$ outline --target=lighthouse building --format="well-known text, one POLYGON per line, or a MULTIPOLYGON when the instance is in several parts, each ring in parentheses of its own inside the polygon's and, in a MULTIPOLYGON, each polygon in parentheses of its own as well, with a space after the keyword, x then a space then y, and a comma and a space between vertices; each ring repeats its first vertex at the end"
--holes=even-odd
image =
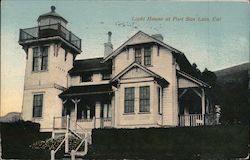
POLYGON ((20 29, 19 43, 23 48, 26 55, 26 63, 22 111, 22 119, 40 123, 41 127, 41 131, 52 131, 53 129, 65 127, 65 117, 68 115, 71 121, 70 125, 87 129, 111 127, 120 128, 161 127, 188 126, 193 126, 210 124, 214 123, 212 111, 213 105, 210 101, 208 93, 210 86, 204 82, 190 75, 191 66, 184 53, 164 43, 164 38, 161 34, 150 35, 143 32, 139 31, 120 46, 114 49, 111 40, 112 33, 108 31, 108 39, 104 46, 104 57, 98 58, 76 60, 76 56, 82 52, 81 41, 75 34, 67 29, 67 25, 68 21, 56 12, 56 8, 53 5, 50 12, 40 15, 37 21, 38 23, 36 27, 24 29, 20 29))

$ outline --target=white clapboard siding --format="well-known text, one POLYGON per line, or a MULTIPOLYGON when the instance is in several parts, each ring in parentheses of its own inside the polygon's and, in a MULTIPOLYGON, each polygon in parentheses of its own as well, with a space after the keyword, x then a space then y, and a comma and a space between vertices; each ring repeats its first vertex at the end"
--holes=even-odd
POLYGON ((195 87, 199 87, 197 84, 191 81, 184 78, 179 78, 178 80, 178 84, 179 88, 184 88, 195 87))

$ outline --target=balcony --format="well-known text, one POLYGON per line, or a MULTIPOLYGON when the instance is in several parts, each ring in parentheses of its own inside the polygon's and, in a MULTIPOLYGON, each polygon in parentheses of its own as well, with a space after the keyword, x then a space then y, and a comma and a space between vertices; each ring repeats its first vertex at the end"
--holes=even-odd
POLYGON ((19 42, 20 43, 24 43, 30 40, 35 40, 43 38, 47 38, 52 37, 59 36, 68 42, 79 50, 81 50, 81 39, 76 36, 70 31, 68 30, 60 24, 59 23, 57 24, 53 24, 49 25, 41 26, 30 28, 24 29, 20 29, 19 42))

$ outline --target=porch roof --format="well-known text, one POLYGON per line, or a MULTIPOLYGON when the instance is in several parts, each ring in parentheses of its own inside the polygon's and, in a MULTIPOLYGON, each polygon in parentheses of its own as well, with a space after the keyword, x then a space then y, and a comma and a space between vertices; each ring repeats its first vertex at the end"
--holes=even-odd
POLYGON ((78 75, 83 73, 83 74, 87 72, 103 72, 107 73, 111 72, 111 70, 112 64, 108 61, 104 63, 103 60, 103 58, 94 58, 90 59, 76 60, 72 69, 70 69, 68 73, 70 74, 70 76, 78 75))
POLYGON ((211 88, 212 87, 208 84, 204 82, 203 81, 196 78, 182 71, 178 70, 176 70, 178 76, 184 77, 184 78, 188 79, 188 80, 193 82, 199 85, 199 86, 211 88))
POLYGON ((80 86, 73 86, 69 88, 60 94, 59 95, 60 98, 76 96, 91 95, 93 95, 102 94, 114 92, 112 91, 112 87, 111 84, 99 84, 101 85, 96 85, 80 86))

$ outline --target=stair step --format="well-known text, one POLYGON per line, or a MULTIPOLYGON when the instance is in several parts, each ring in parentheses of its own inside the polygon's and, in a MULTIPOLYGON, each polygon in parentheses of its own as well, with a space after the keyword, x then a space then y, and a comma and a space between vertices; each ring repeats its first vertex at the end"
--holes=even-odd
POLYGON ((86 156, 84 155, 85 153, 83 151, 79 152, 79 151, 74 154, 77 156, 86 156))
MULTIPOLYGON (((71 160, 71 158, 62 158, 62 160, 71 160)), ((75 158, 75 160, 83 160, 83 158, 75 158)))
MULTIPOLYGON (((64 158, 63 156, 62 160, 71 160, 71 155, 69 154, 64 154, 64 158)), ((82 160, 84 158, 82 156, 77 154, 79 152, 76 152, 76 158, 74 159, 78 160, 82 160)))

